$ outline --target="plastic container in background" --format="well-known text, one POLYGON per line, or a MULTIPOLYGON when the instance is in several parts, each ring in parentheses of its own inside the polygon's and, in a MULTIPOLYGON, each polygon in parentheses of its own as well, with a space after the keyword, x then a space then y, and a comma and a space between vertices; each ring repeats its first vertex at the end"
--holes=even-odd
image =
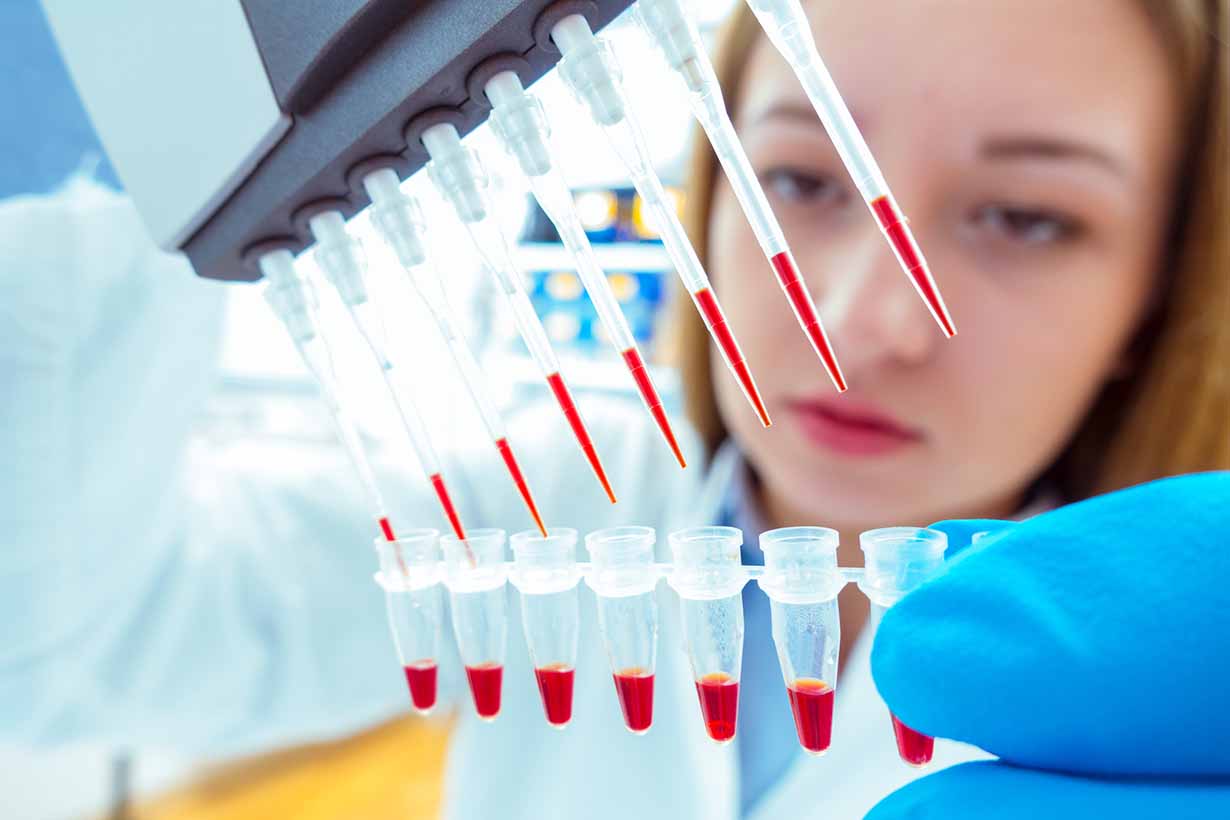
POLYGON ((494 720, 500 712, 503 673, 507 641, 506 568, 504 562, 505 531, 497 529, 473 529, 464 541, 449 534, 441 538, 446 568, 445 582, 449 590, 454 632, 478 716, 485 721, 494 720))
POLYGON ((767 531, 760 536, 760 544, 765 556, 765 572, 758 583, 771 601, 772 631, 800 743, 808 753, 819 756, 830 747, 840 641, 840 626, 837 596, 846 583, 837 566, 838 532, 820 527, 790 527, 767 531))
POLYGON ((683 629, 703 718, 710 738, 721 745, 734 739, 737 720, 738 693, 744 632, 744 621, 741 591, 748 578, 741 564, 742 531, 732 527, 697 527, 671 533, 669 538, 674 558, 674 569, 668 581, 679 596, 683 629))
POLYGON ((568 528, 551 528, 545 538, 537 531, 519 532, 510 538, 515 563, 510 581, 520 592, 523 627, 547 721, 553 728, 562 729, 571 721, 579 625, 577 585, 581 577, 576 561, 577 530, 568 528))
MULTIPOLYGON (((860 535, 860 544, 865 556, 865 572, 859 586, 872 602, 872 627, 877 627, 884 612, 911 591, 942 572, 947 544, 947 534, 937 530, 908 527, 891 527, 866 531, 860 535)), ((923 766, 930 762, 933 755, 934 739, 911 728, 893 714, 892 721, 900 758, 910 766, 923 766)))
POLYGON ((634 734, 645 734, 652 725, 654 685, 659 617, 655 594, 657 575, 653 565, 656 534, 652 527, 624 526, 600 530, 586 535, 585 543, 591 559, 591 570, 585 581, 596 594, 599 627, 610 662, 616 690, 626 727, 634 734))
POLYGON ((438 656, 444 614, 438 563, 440 559, 439 532, 433 529, 417 529, 400 533, 393 542, 381 537, 374 540, 380 563, 381 585, 384 590, 389 625, 415 710, 422 714, 431 712, 437 701, 438 656))

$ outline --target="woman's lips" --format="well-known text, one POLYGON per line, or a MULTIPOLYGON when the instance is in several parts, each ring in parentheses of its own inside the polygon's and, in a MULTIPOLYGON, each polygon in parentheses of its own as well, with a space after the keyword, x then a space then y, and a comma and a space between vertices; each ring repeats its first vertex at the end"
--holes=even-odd
POLYGON ((871 405, 863 404, 844 398, 791 401, 788 405, 791 417, 807 439, 835 453, 854 456, 873 456, 891 453, 922 441, 923 435, 920 431, 902 424, 871 405))

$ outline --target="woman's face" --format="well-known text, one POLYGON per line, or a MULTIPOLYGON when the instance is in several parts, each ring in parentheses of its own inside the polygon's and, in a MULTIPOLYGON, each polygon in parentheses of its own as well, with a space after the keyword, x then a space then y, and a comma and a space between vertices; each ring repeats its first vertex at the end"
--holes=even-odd
POLYGON ((883 0, 875 4, 814 2, 806 6, 820 50, 925 253, 960 334, 946 341, 896 261, 791 71, 763 36, 750 53, 735 115, 736 126, 817 304, 850 387, 839 397, 804 338, 728 185, 719 183, 710 220, 709 270, 775 422, 764 431, 719 357, 712 356, 721 415, 760 476, 771 514, 855 527, 1010 513, 1031 481, 1058 456, 1103 385, 1128 366, 1123 353, 1149 304, 1159 251, 1168 222, 1178 118, 1164 54, 1138 5, 1120 0, 883 0))

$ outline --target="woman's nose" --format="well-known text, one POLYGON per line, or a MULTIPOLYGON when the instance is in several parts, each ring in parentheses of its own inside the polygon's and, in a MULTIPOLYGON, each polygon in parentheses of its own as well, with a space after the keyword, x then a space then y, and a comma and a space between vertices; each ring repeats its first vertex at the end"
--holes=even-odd
POLYGON ((815 290, 823 295, 818 306, 847 376, 854 381, 870 367, 887 363, 910 365, 926 361, 943 338, 911 282, 903 273, 890 247, 873 225, 868 225, 857 241, 852 241, 845 252, 833 258, 824 266, 827 271, 823 287, 815 290))

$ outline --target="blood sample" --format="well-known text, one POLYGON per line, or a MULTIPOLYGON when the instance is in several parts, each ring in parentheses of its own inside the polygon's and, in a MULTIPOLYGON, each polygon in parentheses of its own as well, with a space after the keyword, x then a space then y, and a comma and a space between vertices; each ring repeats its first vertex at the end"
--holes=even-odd
POLYGON ((934 747, 934 738, 911 729, 893 715, 892 722, 899 754, 902 760, 912 766, 920 767, 926 765, 932 760, 934 747))
POLYGON ((634 347, 626 349, 621 355, 634 380, 643 400, 681 467, 686 467, 686 463, 670 425, 661 399, 649 377, 647 369, 639 350, 634 347))
POLYGON ((843 392, 847 389, 847 385, 830 343, 818 316, 815 305, 798 271, 790 251, 783 251, 770 258, 771 264, 800 324, 838 391, 843 392))
POLYGON ((650 728, 653 718, 653 706, 654 674, 637 667, 622 670, 613 676, 619 701, 627 728, 634 734, 644 734, 650 728))
POLYGON ((477 714, 481 718, 488 721, 494 720, 500 713, 503 665, 491 662, 465 667, 467 677, 477 714))
POLYGON ((575 670, 571 667, 563 664, 551 664, 534 670, 547 721, 555 728, 563 728, 571 721, 575 670))
POLYGON ((513 454, 510 446, 506 438, 500 438, 495 443, 506 466, 516 485, 518 491, 531 514, 540 533, 545 537, 547 532, 520 467, 513 454))
POLYGON ((387 541, 392 542, 396 540, 396 538, 390 521, 387 516, 382 516, 378 519, 378 523, 384 536, 387 541))
POLYGON ((437 664, 432 660, 423 658, 403 667, 414 707, 421 712, 427 712, 434 707, 437 697, 437 664))
POLYGON ((820 755, 830 747, 834 701, 834 690, 826 682, 813 678, 798 678, 787 689, 800 743, 809 754, 820 755))
POLYGON ((744 356, 736 341, 718 301, 710 288, 704 288, 691 294, 714 338, 720 347, 727 362, 739 381, 744 392, 751 402, 765 427, 771 426, 771 422, 744 356))
POLYGON ((705 675, 696 682, 696 686, 702 713, 709 736, 718 743, 726 743, 733 739, 736 729, 738 682, 726 673, 720 672, 705 675))
POLYGON ((461 522, 441 474, 435 473, 430 476, 431 483, 440 502, 452 529, 457 538, 462 540, 466 538, 461 522))
POLYGON ((545 378, 593 470, 599 479, 611 503, 616 503, 616 499, 593 443, 567 386, 559 373, 555 372, 545 378))
POLYGON ((884 194, 869 203, 870 208, 915 287, 946 336, 950 338, 957 334, 951 317, 917 243, 909 229, 907 220, 893 199, 884 194))

